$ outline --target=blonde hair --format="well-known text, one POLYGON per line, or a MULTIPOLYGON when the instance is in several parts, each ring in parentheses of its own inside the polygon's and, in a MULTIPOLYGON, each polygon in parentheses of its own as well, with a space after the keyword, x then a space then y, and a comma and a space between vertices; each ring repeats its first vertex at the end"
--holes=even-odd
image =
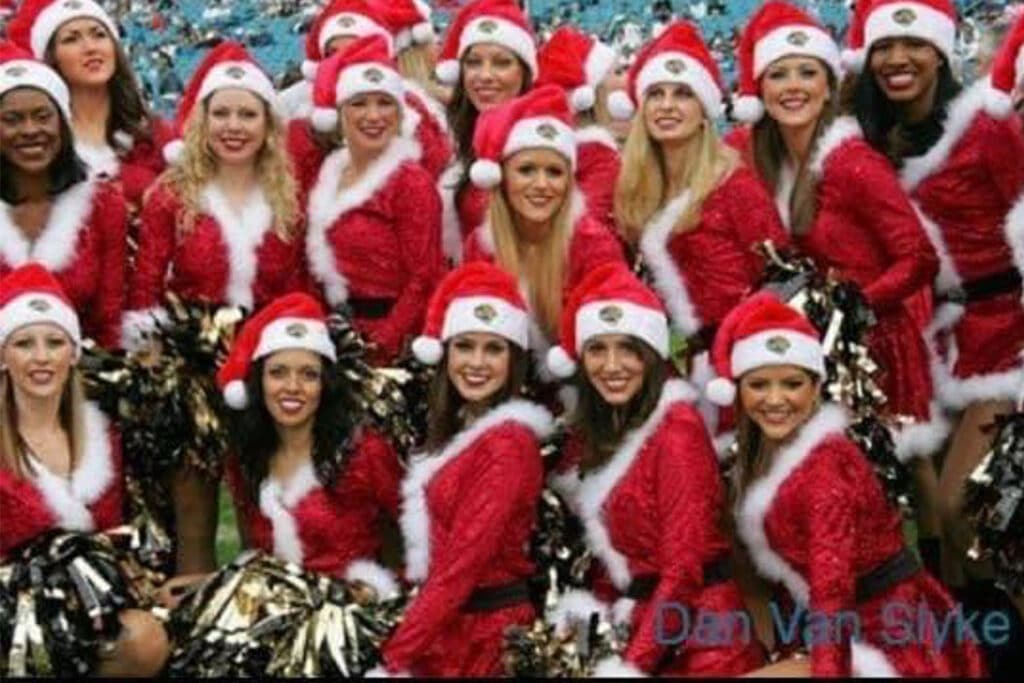
MULTIPOLYGON (((179 230, 185 234, 192 229, 197 215, 203 212, 200 200, 202 189, 217 176, 218 161, 209 147, 207 115, 209 97, 193 109, 185 125, 183 155, 180 163, 168 169, 163 177, 180 197, 186 209, 186 214, 180 221, 179 230)), ((267 127, 266 141, 256 157, 257 178, 275 218, 274 230, 281 239, 289 240, 300 217, 296 183, 291 162, 285 148, 283 123, 264 102, 267 127)))
MULTIPOLYGON (((660 147, 650 138, 642 112, 638 112, 634 119, 622 153, 622 165, 614 197, 614 213, 623 236, 632 244, 637 243, 648 221, 671 198, 666 196, 669 188, 664 155, 660 147)), ((695 141, 689 145, 685 174, 680 183, 690 192, 690 204, 673 230, 682 231, 694 228, 699 222, 704 201, 708 196, 739 164, 739 155, 722 143, 712 123, 705 118, 695 141)))
POLYGON ((552 228, 542 243, 534 245, 525 244, 519 237, 508 201, 502 188, 497 188, 491 192, 488 213, 488 219, 494 240, 495 262, 518 280, 526 283, 531 307, 545 332, 551 338, 557 336, 561 314, 568 245, 572 232, 571 209, 573 190, 569 192, 553 219, 552 228))
POLYGON ((418 44, 414 44, 399 52, 397 59, 398 71, 404 78, 414 82, 424 89, 427 93, 439 101, 445 101, 445 95, 439 83, 434 80, 433 75, 436 61, 433 46, 429 44, 418 44))
MULTIPOLYGON (((28 453, 19 435, 13 383, 10 379, 9 372, 0 372, 0 466, 21 478, 34 469, 28 457, 28 453)), ((69 471, 73 471, 80 459, 85 441, 84 413, 86 401, 82 381, 77 368, 72 367, 62 393, 59 414, 61 425, 68 435, 70 452, 70 464, 69 471)))

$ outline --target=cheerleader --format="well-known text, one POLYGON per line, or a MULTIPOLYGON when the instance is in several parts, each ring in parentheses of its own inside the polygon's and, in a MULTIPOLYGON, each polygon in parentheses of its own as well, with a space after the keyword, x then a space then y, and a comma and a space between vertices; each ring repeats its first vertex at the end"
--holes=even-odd
POLYGON ((843 434, 849 420, 840 405, 819 405, 820 385, 825 373, 824 352, 811 323, 770 294, 761 293, 740 304, 722 321, 711 352, 718 377, 708 385, 708 394, 716 403, 736 406, 739 453, 735 471, 737 530, 760 574, 784 586, 806 622, 811 676, 981 676, 984 670, 976 636, 967 631, 951 634, 920 625, 952 623, 960 612, 939 582, 924 570, 904 543, 900 514, 890 506, 865 454, 843 434))
MULTIPOLYGON (((183 301, 238 306, 250 312, 283 294, 306 286, 296 191, 284 149, 282 125, 273 113, 274 90, 268 77, 239 44, 227 42, 210 52, 197 70, 183 98, 178 117, 185 141, 170 142, 167 152, 179 161, 155 184, 143 207, 139 245, 124 324, 126 348, 156 351, 147 337, 166 313, 161 309, 165 293, 173 293, 183 301)), ((216 484, 185 466, 176 475, 172 490, 176 519, 190 521, 178 526, 178 573, 187 574, 211 571, 215 566, 213 541, 216 525, 216 484)))
MULTIPOLYGON (((780 247, 788 242, 773 202, 754 171, 742 165, 736 153, 719 142, 714 123, 723 105, 718 68, 695 27, 685 22, 675 22, 639 53, 629 73, 629 91, 614 93, 608 102, 620 118, 639 107, 623 152, 623 165, 615 195, 615 214, 624 238, 642 257, 654 287, 664 301, 673 328, 687 338, 692 367, 689 375, 697 382, 706 381, 709 375, 705 354, 718 322, 762 276, 763 260, 754 250, 757 244, 769 239, 780 247)), ((705 409, 705 419, 714 433, 722 432, 717 411, 705 409)))
POLYGON ((69 88, 76 151, 91 171, 119 183, 126 200, 136 213, 141 206, 143 194, 165 166, 160 149, 170 134, 169 126, 149 112, 112 17, 94 0, 25 0, 9 25, 8 36, 56 70, 69 88))
MULTIPOLYGON (((635 673, 669 676, 732 676, 750 672, 763 664, 762 648, 752 635, 740 590, 732 575, 729 541, 720 529, 726 500, 714 449, 695 404, 699 393, 683 380, 668 378, 669 327, 662 303, 621 264, 607 264, 591 272, 573 293, 563 316, 560 346, 552 349, 548 358, 552 371, 561 377, 579 376, 580 398, 566 454, 551 482, 583 521, 587 542, 606 578, 602 597, 614 598, 613 619, 630 623, 630 638, 620 661, 599 662, 595 676, 619 676, 635 673), (702 614, 715 614, 722 628, 714 642, 700 637, 695 627, 702 614), (665 642, 678 638, 683 643, 676 647, 665 642)), ((567 604, 602 606, 574 591, 564 598, 555 621, 568 617, 567 604)), ((586 607, 579 615, 587 622, 586 607)))
POLYGON ((374 347, 370 359, 377 365, 395 361, 422 322, 426 302, 445 269, 441 246, 441 206, 432 177, 416 163, 419 145, 398 134, 403 121, 409 114, 402 82, 383 38, 372 36, 357 40, 322 64, 317 77, 314 99, 317 106, 314 117, 321 128, 331 127, 346 143, 325 159, 308 198, 307 256, 312 276, 330 307, 346 304, 351 308, 355 325, 374 347))
POLYGON ((381 649, 385 670, 393 675, 404 672, 417 676, 491 677, 502 674, 502 639, 508 626, 528 626, 536 616, 526 583, 535 569, 526 555, 544 475, 538 443, 552 431, 552 416, 542 407, 517 398, 526 374, 525 350, 528 346, 528 317, 514 278, 489 264, 474 263, 448 274, 430 302, 424 333, 413 346, 420 359, 439 366, 430 390, 426 452, 413 462, 403 483, 400 524, 405 542, 406 578, 418 584, 419 591, 406 610, 400 626, 381 649))
MULTIPOLYGON (((81 352, 81 333, 77 314, 55 278, 36 263, 13 270, 0 280, 0 520, 0 561, 8 561, 13 551, 55 528, 86 533, 113 528, 121 523, 123 491, 119 437, 95 404, 85 401, 82 381, 75 366, 81 352)), ((102 646, 96 676, 155 676, 161 671, 168 652, 168 641, 162 626, 147 612, 127 608, 118 614, 122 628, 115 641, 102 646)))
MULTIPOLYGON (((900 459, 931 455, 941 447, 949 430, 940 406, 934 404, 929 358, 923 334, 905 304, 918 291, 929 286, 938 271, 938 261, 915 213, 887 159, 866 142, 854 117, 836 117, 839 48, 824 29, 800 9, 781 2, 768 2, 751 18, 741 38, 740 91, 733 113, 753 125, 745 149, 760 176, 774 192, 781 217, 797 246, 821 268, 859 285, 877 319, 866 340, 873 357, 881 366, 887 413, 905 420, 894 435, 900 459)), ((939 567, 937 476, 929 460, 917 460, 920 547, 933 570, 939 567)))
POLYGON ((245 322, 217 379, 229 406, 238 412, 231 434, 234 455, 225 467, 245 545, 295 563, 311 571, 368 583, 382 596, 394 593, 398 587, 390 572, 376 562, 380 547, 378 524, 383 517, 397 518, 399 485, 402 473, 396 453, 383 437, 357 423, 359 412, 353 392, 342 384, 347 380, 336 368, 337 356, 319 303, 305 293, 291 293, 276 300, 245 322))
POLYGON ((107 348, 120 346, 120 320, 124 303, 125 239, 126 212, 121 192, 108 183, 87 175, 85 166, 75 151, 68 90, 57 73, 10 43, 0 43, 0 276, 29 262, 39 262, 56 276, 81 318, 84 334, 107 348))
POLYGON ((614 232, 615 226, 613 211, 614 190, 620 168, 618 145, 609 127, 611 120, 606 103, 608 92, 606 82, 615 67, 616 55, 611 47, 568 26, 563 26, 554 32, 538 52, 539 74, 536 87, 550 84, 557 85, 566 91, 575 115, 578 163, 576 181, 586 199, 588 212, 614 232))
POLYGON ((519 280, 531 310, 531 346, 541 353, 538 367, 543 370, 543 355, 557 336, 563 303, 573 288, 595 267, 609 261, 625 262, 617 239, 587 212, 573 176, 577 165, 577 145, 567 98, 560 88, 546 85, 487 112, 478 121, 475 148, 476 160, 469 171, 475 186, 489 191, 487 221, 471 233, 465 243, 465 261, 488 260, 500 266, 519 280))
POLYGON ((1021 209, 1024 192, 1024 136, 1019 119, 996 117, 1010 113, 991 93, 990 78, 961 91, 951 71, 957 10, 946 0, 895 3, 881 0, 861 8, 851 30, 851 66, 863 70, 849 85, 851 106, 867 141, 895 164, 905 190, 922 213, 925 229, 939 257, 940 269, 935 285, 940 303, 931 327, 940 332, 945 347, 933 368, 936 391, 948 408, 961 411, 939 479, 939 498, 945 544, 947 578, 952 585, 962 585, 967 568, 964 558, 972 537, 961 512, 964 481, 987 451, 991 437, 981 429, 998 413, 1008 412, 1024 380, 1021 351, 1024 346, 1024 309, 1021 304, 1021 273, 1024 269, 1024 213, 1021 209))
POLYGON ((471 182, 469 171, 475 158, 474 137, 479 115, 530 91, 538 74, 536 42, 528 19, 513 0, 473 0, 462 7, 449 25, 435 72, 440 81, 453 88, 447 111, 455 147, 455 162, 442 175, 439 181, 444 209, 444 253, 451 261, 458 262, 462 258, 463 243, 467 236, 486 219, 488 206, 488 193, 471 182))

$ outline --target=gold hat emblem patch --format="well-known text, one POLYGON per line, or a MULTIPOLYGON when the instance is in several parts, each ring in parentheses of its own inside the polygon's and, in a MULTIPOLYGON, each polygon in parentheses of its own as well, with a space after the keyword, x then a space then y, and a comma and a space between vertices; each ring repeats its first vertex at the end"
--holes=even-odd
POLYGON ((673 75, 678 75, 686 71, 687 67, 685 62, 681 59, 671 59, 667 61, 665 67, 668 72, 673 75))
POLYGON ((339 27, 346 28, 350 28, 354 26, 356 22, 354 18, 350 16, 343 16, 338 19, 337 23, 339 27))
POLYGON ((82 3, 78 0, 68 0, 63 4, 64 8, 73 10, 77 10, 82 8, 82 3))
POLYGON ((810 41, 809 35, 805 31, 796 30, 798 31, 793 31, 788 34, 786 40, 790 44, 797 47, 802 47, 810 41))
POLYGON ((611 325, 617 325, 622 320, 624 313, 620 307, 616 305, 608 305, 600 309, 598 313, 599 319, 611 325))
POLYGON ((363 78, 370 83, 377 84, 383 81, 385 77, 383 72, 378 68, 372 67, 363 72, 363 78))
POLYGON ((32 310, 41 313, 45 313, 51 309, 51 304, 44 299, 31 299, 27 305, 32 310))
POLYGON ((907 8, 903 8, 894 12, 892 16, 893 20, 898 24, 902 26, 908 26, 916 21, 917 15, 913 9, 907 8))
POLYGON ((486 324, 491 324, 496 318, 498 314, 495 308, 490 304, 479 304, 474 308, 473 313, 477 319, 486 324))
POLYGON ((287 326, 285 330, 287 335, 297 339, 304 338, 308 333, 308 327, 303 323, 294 323, 287 326))
POLYGON ((791 342, 783 336, 772 336, 766 342, 766 348, 770 351, 778 355, 782 355, 786 353, 791 346, 791 342))
POLYGON ((553 140, 558 136, 558 132, 554 125, 547 123, 545 123, 538 126, 536 130, 538 135, 547 140, 553 140))
POLYGON ((494 21, 489 19, 481 22, 479 26, 479 31, 485 34, 490 34, 496 32, 498 28, 498 24, 494 21))
POLYGON ((28 69, 23 66, 16 66, 18 65, 7 68, 5 71, 5 75, 15 78, 18 78, 23 76, 27 73, 28 69))
POLYGON ((238 66, 232 66, 227 69, 225 73, 230 78, 237 80, 242 80, 245 76, 245 71, 242 67, 238 66))

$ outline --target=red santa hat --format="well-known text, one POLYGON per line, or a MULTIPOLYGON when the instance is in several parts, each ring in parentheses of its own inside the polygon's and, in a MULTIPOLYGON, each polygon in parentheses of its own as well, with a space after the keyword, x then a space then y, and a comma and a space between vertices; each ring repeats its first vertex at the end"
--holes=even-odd
POLYGON ((953 54, 957 24, 957 15, 952 0, 857 0, 851 25, 849 29, 847 50, 843 54, 843 65, 854 72, 862 70, 868 53, 875 42, 884 38, 911 37, 928 41, 949 60, 953 54))
POLYGON ((687 21, 676 21, 670 25, 653 41, 647 44, 638 54, 629 72, 627 90, 614 92, 609 97, 608 106, 612 116, 623 121, 632 117, 642 100, 647 89, 657 83, 675 83, 689 86, 701 103, 706 117, 713 119, 721 115, 723 94, 722 80, 716 61, 710 53, 697 28, 687 21))
POLYGON ((735 381, 749 371, 765 366, 792 365, 806 369, 821 377, 825 375, 824 353, 817 330, 800 312, 782 302, 773 293, 761 292, 743 301, 728 313, 719 327, 711 352, 711 361, 718 377, 708 383, 705 393, 713 403, 723 406, 733 405, 736 393, 735 381))
POLYGON ((396 50, 400 51, 415 45, 430 44, 436 42, 436 34, 433 27, 431 6, 422 0, 378 0, 377 7, 379 14, 394 36, 396 50))
POLYGON ((614 50, 600 41, 569 26, 563 26, 553 33, 538 53, 539 76, 534 86, 553 84, 567 91, 574 111, 581 112, 591 109, 596 101, 596 89, 607 76, 615 64, 616 54, 614 50))
POLYGON ((302 64, 302 73, 307 80, 313 81, 316 77, 318 65, 326 58, 326 48, 331 41, 338 37, 349 36, 358 38, 373 35, 378 35, 387 41, 389 55, 394 53, 392 33, 382 15, 383 6, 374 6, 365 0, 333 0, 318 14, 307 33, 305 49, 306 57, 302 64))
POLYGON ((557 86, 550 85, 531 90, 523 95, 481 114, 476 124, 473 143, 476 159, 470 168, 470 177, 475 186, 489 190, 500 184, 502 178, 501 163, 504 159, 524 149, 547 148, 558 152, 568 160, 573 170, 576 164, 576 143, 572 115, 565 92, 557 86))
POLYGON ((551 348, 547 356, 547 365, 552 374, 563 379, 572 376, 576 371, 579 354, 590 339, 604 334, 628 334, 641 340, 652 348, 664 359, 668 358, 670 347, 670 337, 668 321, 663 305, 657 295, 639 281, 623 264, 607 263, 594 270, 573 290, 563 310, 560 325, 560 344, 551 348))
POLYGON ((236 338, 228 357, 217 373, 217 382, 222 391, 226 404, 233 409, 242 410, 248 406, 248 398, 245 383, 253 362, 282 350, 307 350, 318 354, 333 362, 336 358, 335 346, 328 332, 324 310, 316 299, 304 293, 295 292, 276 299, 246 321, 236 338))
POLYGON ((12 271, 0 279, 0 348, 14 331, 27 325, 45 323, 56 325, 67 333, 76 349, 76 356, 81 343, 81 330, 77 313, 58 282, 50 272, 37 263, 29 263, 12 271))
POLYGON ((404 110, 404 83, 391 56, 389 47, 385 40, 377 34, 358 39, 320 64, 314 84, 313 95, 314 110, 310 119, 315 129, 324 132, 333 131, 337 126, 337 107, 345 101, 361 94, 376 92, 387 94, 396 101, 400 110, 404 110))
POLYGON ((28 52, 14 43, 4 41, 0 43, 0 97, 14 89, 25 87, 35 88, 44 92, 52 98, 66 122, 70 122, 71 118, 69 91, 64 81, 57 72, 43 62, 37 60, 28 52))
POLYGON ((784 57, 791 56, 813 57, 823 61, 837 79, 840 75, 840 58, 839 47, 824 27, 804 11, 785 2, 771 0, 763 5, 749 21, 741 37, 738 52, 739 86, 733 109, 733 115, 739 121, 753 123, 763 117, 764 109, 760 96, 759 80, 770 63, 784 57))
POLYGON ((228 88, 242 88, 258 96, 275 111, 277 107, 276 90, 270 78, 245 48, 239 43, 228 41, 220 44, 208 53, 193 75, 182 96, 175 121, 177 136, 163 146, 164 158, 170 163, 176 163, 181 157, 184 147, 182 139, 186 124, 195 106, 218 90, 228 88))
POLYGON ((116 41, 120 38, 116 25, 110 16, 98 3, 91 0, 24 0, 20 8, 7 26, 7 34, 9 39, 27 49, 38 59, 43 59, 51 39, 61 26, 71 20, 82 18, 91 18, 102 24, 116 41))
POLYGON ((1018 84, 1024 82, 1024 11, 1022 11, 1004 40, 993 62, 990 74, 990 82, 986 98, 986 109, 991 116, 1005 118, 1012 110, 1012 93, 1018 84))
POLYGON ((458 82, 460 70, 460 58, 474 45, 480 43, 494 43, 511 51, 523 60, 534 78, 538 76, 536 40, 527 18, 514 0, 474 0, 461 8, 448 28, 435 72, 440 81, 451 86, 458 82))
POLYGON ((449 273, 438 286, 429 302, 423 334, 413 341, 412 350, 416 358, 426 365, 436 365, 443 357, 443 343, 457 335, 470 332, 484 332, 498 335, 526 350, 529 346, 529 320, 526 303, 520 293, 515 278, 495 265, 485 262, 471 262, 449 273))

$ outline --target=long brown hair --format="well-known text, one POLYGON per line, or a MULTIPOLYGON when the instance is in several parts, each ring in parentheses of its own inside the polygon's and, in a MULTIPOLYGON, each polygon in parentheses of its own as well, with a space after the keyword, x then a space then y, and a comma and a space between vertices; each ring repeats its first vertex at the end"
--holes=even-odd
MULTIPOLYGON (((0 465, 20 478, 33 471, 33 467, 29 459, 29 448, 21 437, 18 424, 13 385, 8 372, 0 372, 0 465)), ((62 393, 59 414, 61 426, 68 436, 70 455, 70 464, 69 471, 73 471, 79 461, 85 441, 84 424, 85 396, 81 378, 76 368, 72 367, 62 393)))

